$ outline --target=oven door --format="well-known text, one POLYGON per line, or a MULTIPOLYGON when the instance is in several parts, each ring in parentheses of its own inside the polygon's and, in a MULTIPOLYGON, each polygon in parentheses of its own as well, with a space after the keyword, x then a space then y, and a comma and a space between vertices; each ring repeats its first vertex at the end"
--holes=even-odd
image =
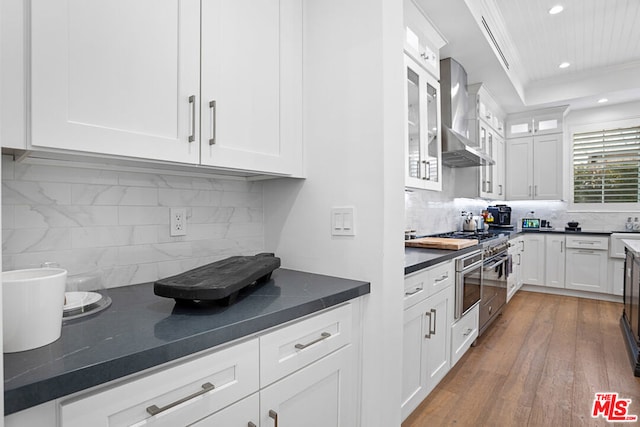
POLYGON ((480 301, 481 293, 482 276, 483 272, 482 264, 482 260, 479 261, 458 272, 456 279, 456 300, 455 319, 459 319, 463 316, 480 301))
POLYGON ((485 261, 482 269, 483 271, 483 280, 481 290, 481 304, 479 314, 480 329, 482 332, 485 326, 502 308, 506 302, 507 280, 507 263, 508 255, 506 251, 485 261))

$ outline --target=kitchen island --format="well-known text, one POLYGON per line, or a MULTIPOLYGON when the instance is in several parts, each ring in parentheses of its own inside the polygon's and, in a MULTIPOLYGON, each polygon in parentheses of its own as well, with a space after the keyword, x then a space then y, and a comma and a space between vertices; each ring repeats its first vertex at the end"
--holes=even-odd
POLYGON ((234 305, 226 307, 217 304, 179 305, 172 300, 154 295, 152 282, 100 291, 112 299, 112 306, 95 315, 63 323, 61 338, 49 345, 28 351, 4 355, 5 395, 5 415, 9 414, 117 379, 272 328, 369 293, 370 283, 278 268, 267 283, 243 290, 234 305))

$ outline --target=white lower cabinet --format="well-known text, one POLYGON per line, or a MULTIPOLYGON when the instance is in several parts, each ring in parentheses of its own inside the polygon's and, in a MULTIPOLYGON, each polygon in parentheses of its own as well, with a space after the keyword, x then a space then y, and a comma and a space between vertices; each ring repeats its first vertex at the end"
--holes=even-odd
POLYGON ((351 378, 350 367, 351 347, 348 346, 281 380, 260 391, 260 405, 261 411, 260 426, 296 427, 300 426, 311 427, 318 427, 335 426, 350 427, 356 425, 355 417, 356 413, 353 403, 351 389, 353 385, 351 378))
POLYGON ((83 394, 71 399, 63 400, 60 406, 60 418, 62 427, 85 427, 89 425, 118 426, 142 425, 153 422, 153 426, 164 426, 189 425, 238 401, 259 389, 259 351, 258 338, 212 353, 144 377, 93 393, 83 394))
POLYGON ((454 366, 469 348, 478 336, 479 328, 479 304, 478 304, 458 321, 452 324, 451 331, 451 366, 454 366))
POLYGON ((614 295, 622 296, 624 288, 624 268, 625 261, 620 259, 609 259, 609 281, 611 285, 611 293, 614 295))
POLYGON ((540 285, 544 285, 545 275, 545 236, 542 234, 528 234, 523 237, 522 270, 522 279, 524 284, 540 285))
POLYGON ((607 280, 607 265, 608 259, 606 251, 602 251, 586 249, 576 249, 568 248, 566 256, 567 261, 566 270, 566 288, 594 292, 607 293, 609 292, 607 280))
POLYGON ((230 427, 259 427, 259 410, 260 406, 259 393, 254 394, 226 408, 191 425, 188 427, 217 427, 221 426, 230 427))
POLYGON ((403 365, 401 411, 403 420, 414 410, 446 374, 450 368, 450 327, 453 317, 454 287, 450 286, 404 310, 403 342, 403 365))
POLYGON ((565 238, 564 234, 546 234, 545 277, 544 285, 548 287, 563 288, 565 287, 565 238))
POLYGON ((607 280, 608 276, 608 247, 609 237, 587 236, 567 236, 566 241, 567 248, 566 259, 566 288, 570 289, 604 293, 610 293, 610 288, 607 280))
POLYGON ((205 351, 142 373, 22 411, 5 418, 5 426, 10 427, 32 425, 70 427, 103 426, 110 427, 151 425, 173 427, 177 426, 280 427, 349 427, 356 426, 360 395, 355 381, 356 375, 354 336, 359 330, 359 323, 355 321, 359 312, 359 300, 353 301, 240 342, 205 351))

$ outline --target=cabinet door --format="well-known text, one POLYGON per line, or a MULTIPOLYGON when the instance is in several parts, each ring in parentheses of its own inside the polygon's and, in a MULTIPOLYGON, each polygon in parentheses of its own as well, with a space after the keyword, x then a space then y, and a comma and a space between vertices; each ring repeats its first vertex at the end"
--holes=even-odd
POLYGON ((533 132, 533 122, 531 117, 527 116, 528 117, 516 118, 518 119, 510 118, 507 123, 507 137, 512 138, 523 137, 531 135, 533 132))
POLYGON ((576 249, 568 248, 566 255, 566 288, 571 289, 595 292, 607 293, 609 292, 607 280, 607 251, 600 250, 576 249))
POLYGON ((409 56, 405 55, 406 77, 407 76, 405 98, 407 107, 406 111, 407 123, 405 138, 405 185, 409 187, 435 190, 440 191, 442 187, 440 114, 439 89, 439 83, 409 56))
POLYGON ((544 285, 545 271, 545 239, 544 235, 524 235, 524 248, 522 256, 522 265, 523 283, 535 285, 544 285))
POLYGON ((31 146, 190 163, 199 163, 198 130, 198 109, 200 41, 200 2, 196 0, 143 0, 132 2, 124 0, 69 1, 61 0, 32 0, 31 7, 31 146))
POLYGON ((495 135, 494 141, 495 153, 494 160, 496 161, 496 165, 494 166, 495 174, 494 181, 495 179, 494 193, 493 197, 500 200, 504 200, 505 196, 505 146, 504 141, 500 136, 495 135))
POLYGON ((425 347, 425 318, 426 302, 423 302, 404 311, 402 366, 402 395, 401 399, 402 417, 404 419, 413 411, 426 395, 425 386, 425 373, 426 369, 424 357, 425 347))
POLYGON ((543 200, 553 200, 562 198, 562 134, 550 134, 552 135, 536 136, 534 140, 533 159, 533 198, 543 200))
POLYGON ((545 264, 546 268, 544 285, 550 287, 561 288, 565 287, 565 235, 546 235, 546 256, 545 254, 546 263, 545 264))
POLYGON ((302 31, 302 17, 301 2, 294 0, 267 0, 259 2, 248 0, 202 0, 202 45, 201 154, 202 164, 228 168, 286 174, 299 174, 302 165, 301 150, 302 31))
POLYGON ((611 284, 611 294, 616 295, 622 296, 624 287, 624 275, 625 271, 623 259, 613 259, 609 258, 609 280, 611 284))
POLYGON ((532 184, 533 178, 533 167, 531 159, 533 158, 533 137, 527 138, 520 138, 513 140, 508 140, 506 150, 506 188, 507 200, 524 200, 531 199, 533 192, 532 184))
POLYGON ((204 419, 190 425, 190 427, 218 427, 222 426, 229 427, 250 427, 252 422, 255 427, 259 426, 259 399, 258 392, 204 419))
POLYGON ((351 346, 347 346, 295 373, 271 385, 260 392, 260 426, 295 427, 299 426, 312 427, 350 427, 355 425, 356 408, 353 404, 353 379, 349 371, 351 356, 351 346))
POLYGON ((427 362, 426 366, 427 384, 427 392, 430 392, 448 372, 450 368, 450 354, 449 350, 450 336, 450 325, 453 318, 452 314, 453 298, 453 287, 438 293, 427 300, 428 304, 426 313, 428 313, 426 327, 429 328, 425 333, 426 341, 426 352, 427 362))

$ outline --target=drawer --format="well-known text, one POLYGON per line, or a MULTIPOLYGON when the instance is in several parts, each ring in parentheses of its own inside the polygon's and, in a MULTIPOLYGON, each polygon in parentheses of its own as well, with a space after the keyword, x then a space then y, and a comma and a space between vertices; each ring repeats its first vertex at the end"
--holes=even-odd
POLYGON ((590 236, 586 236, 566 235, 566 247, 569 248, 587 249, 600 250, 608 250, 609 237, 590 236))
POLYGON ((404 308, 407 308, 421 301, 447 287, 454 284, 455 274, 453 261, 448 261, 412 274, 405 277, 404 284, 404 308))
POLYGON ((96 425, 113 427, 151 424, 155 426, 166 426, 187 425, 197 421, 259 390, 259 347, 257 338, 162 370, 107 388, 62 401, 60 407, 61 425, 68 427, 82 427, 96 425), (160 412, 152 416, 147 410, 155 405, 160 412), (180 405, 171 405, 181 401, 180 405))
POLYGON ((352 320, 352 304, 346 304, 339 307, 276 330, 260 337, 260 386, 264 387, 291 373, 304 367, 346 345, 351 344, 352 320))
POLYGON ((461 319, 452 325, 451 332, 452 336, 451 343, 451 360, 452 366, 464 355, 478 336, 479 314, 479 306, 478 304, 461 319))

